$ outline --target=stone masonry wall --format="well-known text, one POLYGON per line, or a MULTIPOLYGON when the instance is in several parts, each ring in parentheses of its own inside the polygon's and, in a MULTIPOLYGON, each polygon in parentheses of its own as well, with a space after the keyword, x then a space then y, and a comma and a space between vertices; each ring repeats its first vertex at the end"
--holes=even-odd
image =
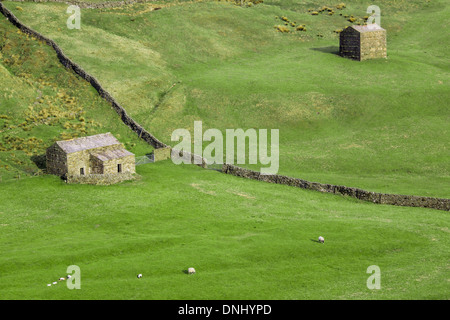
POLYGON ((366 201, 379 204, 384 204, 400 206, 419 207, 429 208, 441 210, 450 211, 450 199, 435 198, 406 195, 386 194, 367 191, 356 188, 311 182, 305 180, 279 175, 263 175, 258 172, 242 168, 228 164, 224 164, 222 170, 223 173, 245 178, 297 187, 310 190, 329 193, 344 195, 366 201))
POLYGON ((48 174, 52 174, 60 176, 66 175, 67 171, 67 156, 65 152, 55 143, 50 147, 46 151, 46 170, 48 174))
POLYGON ((374 59, 385 58, 387 57, 386 38, 386 31, 381 30, 379 31, 366 32, 361 34, 361 53, 360 60, 374 59))
POLYGON ((106 174, 117 174, 118 172, 118 164, 122 164, 122 173, 135 173, 135 157, 134 155, 130 155, 119 159, 113 159, 106 161, 103 163, 104 169, 103 173, 106 174))
POLYGON ((67 175, 80 175, 80 168, 84 168, 84 174, 87 175, 91 174, 90 169, 90 153, 86 150, 81 151, 67 154, 67 175))
POLYGON ((136 179, 136 175, 131 173, 123 173, 117 174, 98 174, 86 175, 82 176, 78 175, 72 176, 70 175, 66 177, 66 182, 72 184, 77 184, 75 183, 81 184, 104 185, 110 185, 118 183, 123 181, 127 181, 136 179))
POLYGON ((16 0, 8 0, 14 2, 29 2, 42 3, 51 2, 60 3, 64 3, 68 5, 76 5, 81 8, 95 9, 110 8, 120 7, 126 5, 130 5, 140 3, 154 2, 154 0, 133 0, 117 1, 93 2, 88 2, 73 0, 16 0))
POLYGON ((155 149, 153 153, 155 162, 158 161, 169 159, 171 158, 171 148, 169 147, 165 147, 167 148, 163 148, 155 149))
POLYGON ((361 55, 360 42, 360 33, 353 29, 348 28, 340 33, 340 48, 339 52, 342 57, 351 58, 351 59, 360 60, 361 55))
POLYGON ((91 172, 90 168, 92 167, 91 153, 96 153, 103 152, 109 150, 113 150, 124 147, 123 145, 119 144, 117 145, 101 147, 93 149, 85 150, 67 154, 67 175, 80 175, 80 168, 84 168, 84 174, 87 175, 96 172, 91 172))

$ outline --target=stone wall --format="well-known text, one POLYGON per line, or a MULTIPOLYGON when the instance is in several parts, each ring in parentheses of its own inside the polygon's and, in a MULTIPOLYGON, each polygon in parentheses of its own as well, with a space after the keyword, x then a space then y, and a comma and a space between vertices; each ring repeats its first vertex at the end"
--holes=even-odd
POLYGON ((263 175, 258 172, 242 168, 228 164, 224 164, 222 168, 223 173, 245 178, 297 187, 305 189, 318 191, 320 192, 337 194, 347 196, 374 203, 400 206, 419 207, 429 208, 441 210, 450 211, 450 199, 434 198, 408 195, 386 194, 368 191, 356 188, 311 182, 297 178, 295 178, 279 175, 263 175))
POLYGON ((67 0, 8 0, 14 2, 29 2, 42 3, 51 2, 60 3, 64 3, 68 5, 76 5, 81 8, 95 9, 120 7, 125 5, 129 5, 141 3, 154 2, 154 0, 129 0, 121 1, 95 2, 85 2, 74 0, 75 1, 67 0))
POLYGON ((360 60, 360 33, 353 29, 349 27, 340 33, 340 47, 339 54, 343 57, 354 59, 356 60, 360 60))
POLYGON ((153 155, 154 162, 169 159, 171 158, 171 148, 169 147, 165 147, 167 148, 162 148, 156 149, 154 150, 153 155))
POLYGON ((382 30, 379 31, 365 32, 361 34, 361 49, 360 60, 376 59, 385 58, 387 57, 386 38, 386 31, 382 30))
POLYGON ((60 176, 66 175, 67 171, 67 154, 55 143, 46 150, 46 171, 48 174, 52 174, 60 176))
POLYGON ((183 162, 188 163, 195 164, 201 167, 206 168, 207 168, 207 163, 206 159, 200 156, 186 151, 175 149, 171 149, 171 158, 174 157, 179 157, 181 158, 183 162))
POLYGON ((80 168, 84 168, 84 175, 88 175, 91 174, 90 165, 91 167, 90 154, 87 150, 83 150, 76 152, 67 154, 67 170, 66 175, 71 176, 76 175, 80 175, 80 168))
MULTIPOLYGON (((80 175, 80 168, 84 168, 84 174, 86 175, 94 173, 98 173, 99 163, 92 161, 91 153, 99 153, 104 152, 108 150, 112 150, 119 149, 123 148, 123 145, 119 144, 110 146, 100 147, 93 149, 82 150, 80 151, 67 154, 67 168, 65 173, 68 175, 80 175), (94 167, 94 170, 90 169, 94 167)), ((133 161, 134 164, 134 158, 133 161)))
POLYGON ((117 174, 94 174, 81 176, 79 175, 68 175, 65 179, 66 182, 72 184, 82 184, 103 185, 110 185, 118 183, 124 181, 134 180, 137 178, 136 174, 128 173, 123 173, 117 174))
POLYGON ((95 156, 91 154, 90 155, 89 159, 90 173, 88 174, 103 174, 104 172, 103 161, 102 161, 95 156))
POLYGON ((340 56, 362 61, 363 60, 385 58, 387 57, 386 30, 379 30, 360 32, 350 27, 349 27, 340 33, 340 56))
POLYGON ((130 155, 119 159, 113 159, 106 161, 104 161, 103 166, 103 173, 106 174, 118 174, 118 164, 121 164, 122 168, 122 173, 135 173, 135 157, 134 155, 130 155))

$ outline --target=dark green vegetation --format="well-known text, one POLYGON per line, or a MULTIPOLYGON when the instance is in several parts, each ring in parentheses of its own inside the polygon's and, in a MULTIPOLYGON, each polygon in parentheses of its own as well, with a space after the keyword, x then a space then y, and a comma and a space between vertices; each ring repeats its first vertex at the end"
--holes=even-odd
POLYGON ((0 290, 2 299, 307 299, 448 299, 448 214, 443 211, 376 205, 310 191, 240 179, 194 166, 176 166, 168 161, 137 167, 142 180, 108 187, 81 185, 66 185, 56 177, 48 176, 0 184, 0 194, 9 201, 2 201, 0 209, 0 267, 1 271, 0 290), (68 290, 64 282, 50 287, 46 285, 66 275, 66 268, 73 263, 81 268, 81 290, 68 290), (377 264, 381 270, 381 289, 372 291, 366 288, 367 268, 377 264), (182 271, 193 266, 198 273, 191 277, 182 271), (325 237, 325 245, 315 242, 320 234, 325 237), (135 278, 138 273, 144 274, 142 279, 135 278))
MULTIPOLYGON (((142 180, 106 187, 64 184, 58 177, 42 176, 11 180, 15 175, 40 172, 34 161, 57 138, 111 131, 137 156, 152 151, 122 124, 114 111, 84 81, 62 68, 51 48, 23 35, 0 16, 0 146, 7 151, 0 152, 0 271, 0 299, 448 299, 448 276, 449 220, 447 212, 370 204, 342 197, 242 179, 191 166, 175 166, 169 161, 137 167, 142 180), (66 273, 67 266, 74 264, 81 267, 82 290, 68 290, 64 283, 46 287, 66 273), (372 264, 381 267, 382 289, 372 291, 366 288, 366 268, 372 264), (183 273, 189 266, 197 269, 195 277, 183 273), (314 242, 320 234, 325 237, 325 245, 314 242)), ((203 120, 203 128, 280 128, 280 173, 315 181, 359 187, 375 191, 449 197, 448 151, 449 89, 448 37, 444 32, 450 10, 444 1, 376 1, 382 10, 382 26, 388 30, 388 60, 359 63, 338 57, 337 30, 351 24, 345 16, 364 17, 369 0, 350 4, 335 13, 312 15, 310 9, 337 5, 341 1, 322 1, 267 0, 249 8, 222 1, 161 1, 113 9, 82 10, 82 30, 67 30, 66 4, 5 3, 24 23, 56 41, 73 60, 98 79, 135 119, 164 142, 171 144, 170 135, 175 128, 192 128, 194 120, 203 120), (288 33, 277 32, 275 27, 283 16, 298 26, 306 25, 306 32, 290 25, 288 33)))

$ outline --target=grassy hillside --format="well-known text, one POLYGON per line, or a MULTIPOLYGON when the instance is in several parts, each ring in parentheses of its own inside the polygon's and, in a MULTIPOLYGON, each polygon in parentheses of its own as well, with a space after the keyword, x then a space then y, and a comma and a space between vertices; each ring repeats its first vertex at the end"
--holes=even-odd
MULTIPOLYGON (((174 166, 170 160, 136 167, 141 179, 112 186, 67 185, 56 176, 35 176, 45 148, 57 139, 111 131, 132 151, 139 155, 152 151, 122 124, 113 110, 81 79, 61 67, 52 49, 20 33, 0 16, 0 235, 0 299, 449 299, 448 280, 449 217, 446 211, 378 205, 338 196, 237 178, 194 166, 174 166), (46 286, 66 274, 66 267, 75 264, 81 268, 81 290, 68 290, 64 282, 46 286), (373 264, 381 267, 381 290, 368 290, 366 269, 373 264), (183 273, 189 266, 198 270, 194 277, 183 273), (325 245, 315 241, 320 235, 325 237, 325 245), (17 174, 33 176, 15 181, 17 174)), ((378 191, 448 197, 448 62, 445 58, 448 36, 428 27, 432 21, 444 31, 449 8, 438 2, 408 1, 379 1, 383 14, 382 24, 389 30, 389 60, 357 63, 337 57, 337 28, 350 24, 343 15, 350 14, 363 18, 367 2, 352 4, 332 15, 309 13, 325 4, 318 1, 268 1, 245 9, 226 2, 163 1, 103 10, 82 10, 82 30, 66 29, 66 4, 5 3, 22 21, 56 41, 69 56, 97 78, 140 123, 162 140, 170 143, 170 132, 178 127, 192 128, 194 120, 203 120, 205 128, 280 128, 281 173, 319 181, 367 188, 378 191), (282 15, 307 27, 305 32, 283 24, 282 15), (290 33, 276 32, 275 25, 289 27, 290 33)))
POLYGON ((0 20, 0 174, 2 181, 42 173, 45 151, 54 141, 104 132, 112 132, 131 150, 140 156, 149 152, 153 149, 138 139, 121 121, 109 105, 100 99, 97 93, 83 80, 71 72, 67 71, 59 62, 53 50, 46 45, 21 33, 1 15, 0 20))
POLYGON ((47 176, 0 184, 0 193, 9 201, 0 203, 0 268, 2 272, 0 284, 1 299, 448 299, 448 276, 449 216, 445 211, 377 205, 290 187, 262 183, 234 177, 192 166, 176 166, 168 161, 137 167, 142 180, 105 187, 65 184, 56 177, 47 176), (66 275, 66 267, 74 264, 81 268, 81 290, 68 290, 64 282, 48 287, 50 283, 66 275), (370 290, 366 287, 367 267, 377 264, 381 270, 381 290, 370 290), (191 277, 182 271, 193 266, 198 273, 191 277), (316 242, 319 235, 325 236, 325 244, 316 242), (144 274, 142 279, 135 278, 138 273, 144 274))
POLYGON ((82 30, 70 30, 66 28, 65 4, 22 3, 17 10, 17 3, 5 3, 22 21, 56 41, 70 57, 94 74, 128 111, 160 139, 169 144, 171 132, 177 128, 192 129, 194 120, 203 120, 203 129, 252 128, 280 129, 280 169, 279 173, 325 183, 342 184, 383 192, 449 197, 448 127, 449 113, 449 65, 445 50, 449 43, 448 34, 439 31, 446 29, 449 7, 445 1, 378 1, 382 14, 382 26, 388 30, 388 59, 361 63, 338 57, 338 35, 335 31, 351 24, 348 18, 363 19, 370 1, 349 2, 343 10, 334 9, 334 15, 310 13, 325 5, 332 7, 342 1, 268 1, 249 7, 240 7, 224 1, 164 1, 100 10, 82 9, 82 30), (279 25, 289 28, 289 33, 278 32, 274 27, 279 25), (307 31, 296 31, 291 24, 304 25, 307 31), (290 21, 286 27, 282 16, 290 21), (154 11, 155 6, 163 9, 154 11))

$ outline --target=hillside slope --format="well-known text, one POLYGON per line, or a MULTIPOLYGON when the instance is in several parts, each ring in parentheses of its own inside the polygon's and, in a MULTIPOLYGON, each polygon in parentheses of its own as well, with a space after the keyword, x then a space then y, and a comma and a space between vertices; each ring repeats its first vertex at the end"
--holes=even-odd
POLYGON ((448 282, 449 215, 446 211, 378 205, 311 191, 241 179, 190 165, 175 166, 169 160, 137 167, 141 180, 110 186, 68 185, 53 176, 46 176, 0 184, 0 194, 8 200, 0 202, 0 268, 2 272, 0 284, 1 299, 68 299, 73 300, 96 299, 207 299, 268 299, 449 299, 448 282), (65 274, 69 265, 78 265, 81 271, 81 290, 68 290, 64 282, 47 287, 65 274), (372 264, 381 268, 381 290, 369 290, 366 285, 369 275, 365 272, 372 264), (191 266, 198 272, 193 277, 183 273, 191 266), (324 245, 317 242, 319 235, 325 238, 324 245), (135 278, 138 273, 144 274, 142 279, 135 278))
POLYGON ((99 98, 98 94, 87 82, 65 69, 59 62, 53 50, 46 45, 20 32, 1 15, 0 21, 0 175, 3 181, 17 177, 40 174, 45 166, 44 159, 45 150, 55 141, 75 137, 106 132, 112 132, 132 151, 140 155, 150 152, 152 148, 143 142, 123 124, 117 115, 106 102, 99 98))
POLYGON ((449 119, 449 64, 444 49, 449 42, 448 34, 438 31, 446 29, 449 7, 445 1, 380 1, 382 24, 388 31, 388 59, 361 63, 337 57, 338 35, 333 31, 351 24, 345 16, 364 17, 370 1, 348 3, 346 8, 331 14, 312 15, 309 10, 336 5, 339 1, 269 1, 247 8, 239 7, 228 2, 206 1, 158 1, 109 9, 82 9, 82 30, 68 30, 66 24, 65 4, 50 4, 23 3, 17 10, 17 3, 4 2, 23 22, 56 41, 70 57, 98 79, 128 111, 132 116, 165 143, 174 144, 170 139, 172 131, 178 128, 193 129, 194 120, 203 120, 203 129, 217 128, 223 131, 228 128, 280 129, 280 173, 318 182, 347 185, 380 192, 442 197, 449 197, 449 153, 447 145, 450 139, 447 123, 449 119), (285 24, 280 17, 285 17, 292 23, 305 24, 307 31, 297 31, 288 24, 289 33, 278 33, 273 26, 285 24), (154 11, 155 6, 163 9, 154 11))

